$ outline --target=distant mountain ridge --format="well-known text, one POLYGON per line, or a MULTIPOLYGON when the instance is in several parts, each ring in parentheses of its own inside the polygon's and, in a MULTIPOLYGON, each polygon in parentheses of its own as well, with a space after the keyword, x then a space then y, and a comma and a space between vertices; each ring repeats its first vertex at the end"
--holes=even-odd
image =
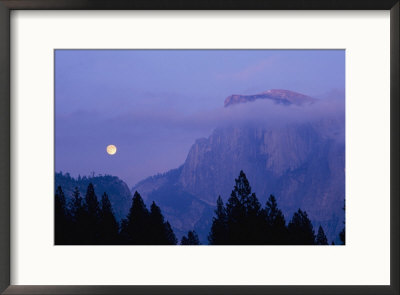
MULTIPOLYGON (((242 127, 234 126, 215 129, 209 137, 198 139, 192 146, 183 165, 162 175, 148 178, 135 185, 131 190, 140 192, 145 199, 165 204, 162 208, 173 227, 181 232, 194 229, 199 233, 199 238, 203 243, 207 243, 207 236, 217 197, 221 195, 225 203, 228 198, 240 169, 245 172, 255 193, 263 205, 270 194, 274 194, 288 221, 298 208, 307 211, 315 227, 322 225, 330 241, 337 239, 338 234, 343 227, 344 213, 342 209, 344 202, 344 168, 345 162, 344 121, 324 118, 316 122, 305 122, 272 127, 242 127), (174 215, 175 222, 166 214, 170 213, 174 215), (173 201, 182 200, 187 197, 186 203, 173 201), (197 212, 189 215, 188 212, 197 212)), ((307 106, 318 102, 318 100, 302 94, 286 90, 269 90, 259 95, 251 96, 231 95, 225 101, 225 107, 235 104, 254 101, 258 99, 273 99, 277 104, 307 106)))
POLYGON ((95 193, 99 201, 105 191, 108 195, 114 211, 115 217, 119 220, 126 217, 130 208, 132 200, 132 194, 127 184, 116 176, 106 175, 101 175, 86 177, 87 176, 75 178, 71 177, 68 173, 56 172, 55 175, 55 190, 60 185, 66 197, 67 202, 72 199, 74 189, 77 187, 83 199, 85 195, 89 184, 92 183, 94 187, 95 193))

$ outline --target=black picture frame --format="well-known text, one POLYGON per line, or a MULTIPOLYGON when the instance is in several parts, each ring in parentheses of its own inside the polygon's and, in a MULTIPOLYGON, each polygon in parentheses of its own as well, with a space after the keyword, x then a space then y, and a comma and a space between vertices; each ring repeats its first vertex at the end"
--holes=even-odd
POLYGON ((233 294, 388 294, 399 294, 399 199, 399 122, 399 23, 399 0, 294 0, 232 0, 228 1, 218 0, 189 0, 185 1, 179 0, 77 0, 0 0, 0 143, 0 210, 0 293, 5 294, 233 294), (390 100, 391 108, 390 129, 391 147, 390 158, 391 165, 390 194, 391 212, 390 245, 390 266, 391 276, 389 286, 242 286, 70 286, 46 286, 10 285, 10 149, 10 78, 10 12, 14 10, 49 10, 47 9, 66 10, 94 9, 99 10, 131 9, 138 10, 196 10, 200 9, 213 10, 329 10, 390 10, 390 69, 391 73, 390 100))

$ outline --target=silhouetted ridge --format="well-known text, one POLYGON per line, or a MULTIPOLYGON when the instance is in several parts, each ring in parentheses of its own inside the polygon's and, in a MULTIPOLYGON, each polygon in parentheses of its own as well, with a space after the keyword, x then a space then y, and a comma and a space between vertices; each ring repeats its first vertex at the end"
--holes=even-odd
MULTIPOLYGON (((99 202, 93 184, 89 183, 84 197, 81 197, 78 188, 74 190, 72 199, 67 203, 62 187, 58 186, 55 192, 54 206, 55 214, 55 245, 176 245, 178 241, 169 222, 165 220, 160 207, 153 202, 148 210, 140 194, 135 191, 128 214, 119 224, 115 218, 111 203, 106 192, 102 193, 101 202, 99 202)), ((271 194, 263 209, 244 172, 241 170, 225 206, 220 196, 217 200, 217 205, 208 237, 210 245, 329 245, 328 240, 321 225, 316 236, 307 212, 297 209, 287 227, 284 215, 278 207, 275 197, 271 194)), ((190 230, 181 239, 180 245, 200 245, 201 243, 195 230, 190 230)))

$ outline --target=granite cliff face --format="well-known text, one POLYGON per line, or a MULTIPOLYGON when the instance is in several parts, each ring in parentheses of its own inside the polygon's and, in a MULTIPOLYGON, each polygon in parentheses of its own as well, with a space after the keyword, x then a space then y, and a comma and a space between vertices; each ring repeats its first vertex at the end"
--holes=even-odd
POLYGON ((178 181, 183 190, 195 195, 200 199, 209 204, 215 204, 219 194, 226 201, 234 184, 233 180, 238 176, 239 171, 243 169, 259 199, 264 205, 268 194, 274 194, 287 219, 299 208, 306 210, 316 226, 322 224, 328 234, 332 238, 340 231, 342 224, 331 225, 331 220, 343 220, 344 184, 344 144, 339 142, 333 137, 323 137, 316 126, 306 124, 280 128, 275 130, 259 128, 252 129, 240 128, 217 130, 207 139, 199 140, 192 146, 178 181))
MULTIPOLYGON (((300 208, 307 211, 315 227, 322 225, 330 241, 337 239, 338 234, 343 227, 344 216, 343 207, 345 195, 345 169, 344 121, 339 119, 323 118, 312 122, 301 122, 271 126, 235 126, 215 129, 208 138, 199 139, 193 144, 183 165, 175 170, 143 180, 134 187, 149 203, 155 199, 178 234, 194 228, 198 232, 203 244, 207 242, 207 236, 214 208, 219 194, 225 202, 229 196, 240 170, 245 172, 255 193, 263 206, 269 194, 274 194, 288 222, 295 210, 300 208)), ((225 107, 235 104, 253 101, 259 99, 271 99, 275 102, 286 105, 306 105, 317 103, 316 99, 290 91, 280 90, 270 90, 259 95, 249 96, 230 96, 225 101, 225 107)))

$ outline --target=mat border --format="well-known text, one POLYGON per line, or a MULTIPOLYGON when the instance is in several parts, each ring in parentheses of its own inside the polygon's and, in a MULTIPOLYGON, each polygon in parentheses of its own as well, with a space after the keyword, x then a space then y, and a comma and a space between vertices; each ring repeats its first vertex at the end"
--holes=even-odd
POLYGON ((240 294, 346 294, 399 294, 399 207, 399 133, 400 119, 399 108, 399 54, 400 50, 399 45, 399 0, 302 0, 233 0, 229 1, 213 0, 95 0, 0 0, 0 143, 0 210, 0 293, 5 294, 177 294, 229 294, 233 295, 240 294), (390 113, 391 159, 390 178, 391 226, 390 231, 391 235, 390 254, 391 270, 391 285, 387 286, 238 286, 70 286, 10 285, 10 135, 10 68, 10 12, 14 10, 120 10, 118 9, 152 10, 290 10, 390 10, 390 69, 391 73, 390 100, 391 108, 390 113))

